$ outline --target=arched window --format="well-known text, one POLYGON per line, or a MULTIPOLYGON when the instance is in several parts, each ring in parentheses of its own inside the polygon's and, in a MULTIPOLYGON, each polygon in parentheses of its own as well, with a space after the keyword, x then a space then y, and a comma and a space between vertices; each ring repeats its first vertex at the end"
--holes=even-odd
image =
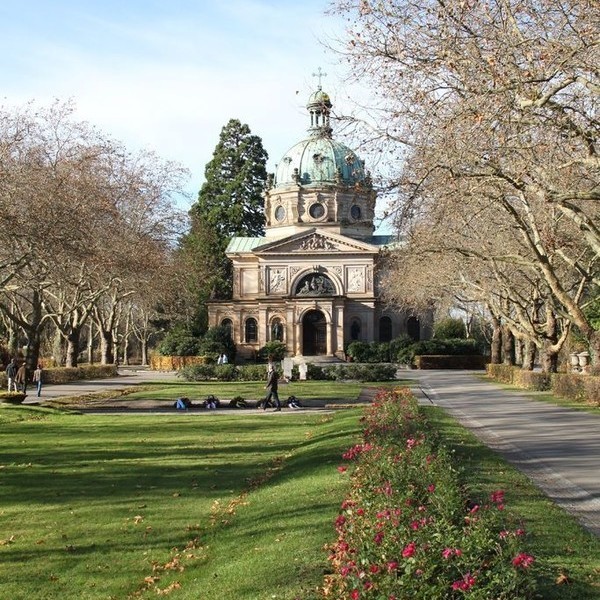
POLYGON ((229 336, 232 337, 233 331, 233 322, 230 318, 226 318, 221 321, 221 327, 223 327, 227 329, 229 333, 229 336))
POLYGON ((392 322, 391 318, 387 316, 382 316, 379 321, 379 342, 387 342, 391 341, 392 337, 392 322))
POLYGON ((248 318, 245 323, 245 343, 257 343, 257 323, 256 319, 252 318, 248 318))
POLYGON ((356 341, 360 339, 361 328, 361 324, 360 319, 356 318, 353 318, 350 327, 350 337, 352 341, 356 341))
POLYGON ((420 341, 420 322, 416 317, 412 316, 407 320, 406 324, 407 334, 415 341, 420 341))

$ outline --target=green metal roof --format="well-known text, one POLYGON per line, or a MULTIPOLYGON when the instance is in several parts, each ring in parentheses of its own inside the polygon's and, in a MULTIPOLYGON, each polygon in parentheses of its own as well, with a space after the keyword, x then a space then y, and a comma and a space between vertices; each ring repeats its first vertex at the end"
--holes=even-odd
POLYGON ((249 252, 266 241, 266 238, 262 237, 233 237, 230 241, 226 250, 226 253, 236 253, 249 252))

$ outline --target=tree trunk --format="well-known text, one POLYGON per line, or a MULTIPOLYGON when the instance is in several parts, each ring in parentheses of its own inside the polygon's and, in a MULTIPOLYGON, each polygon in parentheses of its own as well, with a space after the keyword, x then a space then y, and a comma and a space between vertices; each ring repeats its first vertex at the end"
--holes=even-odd
POLYGON ((522 370, 532 371, 534 368, 536 352, 536 347, 534 343, 530 340, 526 339, 523 345, 523 351, 522 370))
POLYGON ((510 330, 508 326, 504 326, 502 333, 502 346, 503 364, 511 366, 515 364, 515 351, 514 336, 510 330))
POLYGON ((141 363, 144 367, 148 365, 148 343, 145 339, 140 342, 141 348, 141 363))
POLYGON ((546 331, 544 349, 542 361, 542 370, 547 373, 556 373, 558 368, 558 350, 557 346, 558 334, 558 324, 554 311, 550 306, 546 310, 546 331))
POLYGON ((109 330, 100 329, 101 355, 101 364, 104 365, 113 364, 114 360, 113 353, 113 347, 112 332, 109 330))
POLYGON ((514 338, 515 348, 515 364, 522 367, 524 359, 524 352, 525 344, 522 340, 517 337, 514 338))
POLYGON ((73 327, 69 333, 67 339, 67 348, 65 365, 68 367, 77 367, 78 363, 79 349, 80 345, 81 331, 81 327, 73 327))
POLYGON ((597 331, 589 337, 589 347, 592 370, 592 373, 600 375, 600 331, 597 331))
POLYGON ((493 330, 491 344, 491 364, 501 364, 502 335, 502 330, 500 320, 492 315, 492 324, 493 330))
POLYGON ((94 356, 93 352, 94 348, 94 324, 92 320, 89 323, 88 335, 87 348, 88 364, 94 364, 94 356))
POLYGON ((53 357, 54 362, 56 366, 62 366, 64 363, 64 344, 63 337, 60 330, 56 329, 52 347, 53 357))

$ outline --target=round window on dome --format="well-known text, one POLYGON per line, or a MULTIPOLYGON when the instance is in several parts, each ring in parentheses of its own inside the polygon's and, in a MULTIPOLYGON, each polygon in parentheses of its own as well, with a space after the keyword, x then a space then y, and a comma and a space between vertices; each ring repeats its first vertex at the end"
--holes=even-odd
POLYGON ((361 208, 357 205, 353 205, 350 212, 351 214, 352 219, 357 220, 361 219, 361 208))
POLYGON ((324 216, 325 212, 325 208, 321 203, 317 202, 312 204, 309 208, 309 214, 312 218, 317 219, 321 218, 324 216))
POLYGON ((276 221, 280 222, 284 220, 286 215, 286 211, 284 207, 280 205, 275 210, 274 216, 275 216, 276 221))

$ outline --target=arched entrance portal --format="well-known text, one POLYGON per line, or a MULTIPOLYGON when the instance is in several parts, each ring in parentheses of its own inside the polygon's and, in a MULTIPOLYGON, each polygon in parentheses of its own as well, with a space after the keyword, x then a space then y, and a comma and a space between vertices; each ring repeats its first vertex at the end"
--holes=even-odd
POLYGON ((323 355, 327 353, 327 324, 324 314, 318 310, 310 310, 304 316, 302 322, 303 355, 309 356, 318 355, 323 355))

